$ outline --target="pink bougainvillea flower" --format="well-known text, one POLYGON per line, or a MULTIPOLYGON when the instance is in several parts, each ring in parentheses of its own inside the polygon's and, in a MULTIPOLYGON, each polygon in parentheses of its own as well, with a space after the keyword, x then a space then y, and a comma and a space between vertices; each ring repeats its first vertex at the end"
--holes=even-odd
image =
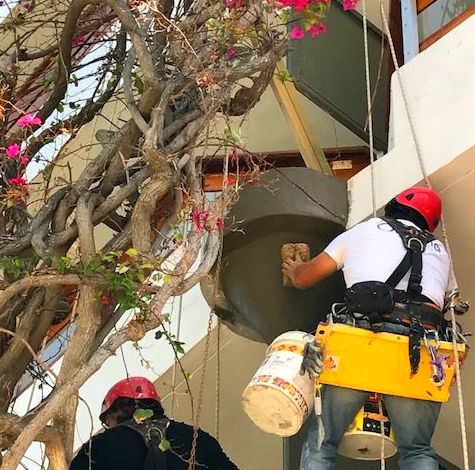
POLYGON ((244 6, 244 0, 226 0, 226 7, 230 9, 234 9, 241 8, 244 6))
POLYGON ((103 305, 110 305, 111 301, 111 297, 107 295, 102 295, 100 299, 100 303, 103 305))
POLYGON ((216 220, 216 228, 219 229, 223 228, 224 226, 224 222, 223 218, 219 217, 216 220))
POLYGON ((315 37, 326 32, 327 32, 327 26, 323 23, 318 23, 318 22, 314 24, 308 29, 309 34, 313 37, 315 37))
POLYGON ((232 177, 233 176, 228 176, 225 181, 226 186, 230 186, 235 184, 236 182, 236 178, 232 177))
POLYGON ((225 57, 227 61, 231 60, 235 58, 237 54, 235 49, 231 49, 227 51, 225 57))
POLYGON ((41 125, 42 123, 41 119, 38 117, 32 115, 28 113, 18 119, 16 124, 20 126, 21 127, 26 127, 34 125, 41 125))
POLYGON ((259 182, 259 180, 255 178, 250 178, 246 181, 248 185, 249 184, 252 185, 257 185, 259 182))
POLYGON ((291 3, 293 3, 293 7, 297 12, 301 13, 305 11, 308 7, 311 2, 309 1, 311 0, 295 0, 291 3))
POLYGON ((343 0, 343 9, 346 10, 354 10, 357 6, 359 0, 343 0))
POLYGON ((23 156, 19 158, 20 164, 25 165, 27 165, 29 162, 29 157, 27 156, 23 156))
POLYGON ((230 155, 230 161, 233 163, 237 162, 239 158, 238 155, 237 149, 238 148, 234 147, 233 148, 230 155))
POLYGON ((28 184, 27 180, 25 178, 18 176, 17 177, 13 177, 8 180, 8 183, 12 186, 27 186, 28 184))
POLYGON ((79 46, 85 43, 86 42, 86 38, 83 36, 79 36, 75 38, 74 38, 71 43, 72 47, 79 46))
POLYGON ((294 26, 291 30, 289 34, 290 39, 299 40, 303 38, 304 38, 305 34, 304 30, 300 27, 298 26, 294 26))
POLYGON ((208 211, 204 210, 196 210, 196 209, 192 211, 191 216, 192 222, 198 234, 202 233, 207 221, 208 217, 208 211))
POLYGON ((15 143, 14 144, 10 144, 6 149, 6 154, 9 159, 17 157, 20 153, 21 149, 19 144, 15 143))

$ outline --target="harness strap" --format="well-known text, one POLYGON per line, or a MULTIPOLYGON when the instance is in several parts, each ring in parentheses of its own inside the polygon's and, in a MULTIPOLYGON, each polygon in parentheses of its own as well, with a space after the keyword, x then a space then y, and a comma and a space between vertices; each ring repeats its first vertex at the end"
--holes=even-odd
POLYGON ((424 338, 425 330, 423 326, 420 322, 417 317, 411 315, 411 323, 409 333, 409 341, 408 345, 409 349, 409 359, 411 370, 411 374, 413 375, 417 373, 419 369, 420 359, 420 348, 421 340, 424 338))
POLYGON ((411 268, 412 262, 411 252, 407 251, 404 257, 400 263, 394 271, 386 281, 387 284, 394 288, 398 285, 405 275, 411 268))
POLYGON ((135 431, 137 433, 141 435, 147 448, 147 453, 142 470, 167 470, 168 468, 165 452, 160 449, 159 445, 166 436, 165 434, 170 422, 167 418, 145 420, 143 423, 138 423, 133 419, 120 423, 119 426, 124 426, 135 431))
POLYGON ((395 219, 383 217, 381 219, 385 221, 400 237, 406 250, 405 256, 387 280, 386 283, 394 288, 402 280, 406 273, 410 270, 410 276, 407 290, 408 294, 420 294, 422 290, 421 284, 422 278, 422 254, 425 250, 427 244, 436 239, 431 233, 411 226, 407 226, 395 219))

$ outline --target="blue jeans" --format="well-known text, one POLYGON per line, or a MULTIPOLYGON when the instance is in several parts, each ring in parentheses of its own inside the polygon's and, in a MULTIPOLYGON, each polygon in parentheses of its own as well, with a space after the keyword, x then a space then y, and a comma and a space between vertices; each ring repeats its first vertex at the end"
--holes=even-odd
MULTIPOLYGON (((385 406, 388 412, 394 432, 399 454, 399 465, 402 470, 439 470, 437 457, 431 445, 431 441, 442 403, 386 395, 384 399, 385 406)), ((317 419, 313 413, 307 438, 302 448, 300 470, 334 470, 336 465, 336 450, 344 433, 368 398, 369 393, 346 388, 327 385, 322 388, 322 418, 325 435, 321 448, 317 450, 317 419)))

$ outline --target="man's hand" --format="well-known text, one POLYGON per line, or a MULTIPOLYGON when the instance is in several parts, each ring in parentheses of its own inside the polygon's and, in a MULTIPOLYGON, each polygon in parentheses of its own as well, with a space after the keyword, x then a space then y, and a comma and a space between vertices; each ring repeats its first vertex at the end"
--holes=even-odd
POLYGON ((303 374, 308 373, 310 378, 314 379, 320 375, 323 369, 323 357, 322 350, 319 344, 315 341, 309 341, 305 346, 304 350, 302 363, 300 371, 300 375, 305 375, 303 374))
POLYGON ((289 259, 282 262, 282 273, 287 276, 291 281, 293 286, 296 287, 295 278, 295 273, 297 268, 302 265, 305 264, 297 253, 296 256, 295 260, 289 259))
POLYGON ((337 264, 327 253, 321 252, 320 254, 305 263, 297 254, 295 260, 289 259, 282 262, 282 272, 291 282, 293 286, 300 289, 304 289, 312 287, 333 273, 337 271, 337 264))

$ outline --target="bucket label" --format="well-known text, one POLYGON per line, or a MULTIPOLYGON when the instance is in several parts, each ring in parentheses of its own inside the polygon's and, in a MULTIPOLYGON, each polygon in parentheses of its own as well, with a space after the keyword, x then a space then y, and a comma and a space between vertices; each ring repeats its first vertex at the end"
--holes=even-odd
POLYGON ((323 363, 323 367, 324 371, 331 371, 336 372, 338 369, 340 359, 338 356, 330 355, 325 355, 323 363))
POLYGON ((306 375, 300 375, 300 369, 302 361, 302 356, 285 351, 272 352, 264 361, 260 368, 256 372, 249 385, 266 383, 271 384, 285 391, 292 400, 296 402, 306 415, 313 404, 314 388, 314 382, 306 375))
POLYGON ((303 355, 304 349, 304 347, 299 345, 291 344, 279 344, 275 346, 271 346, 271 351, 275 352, 284 351, 290 352, 296 354, 303 355))

